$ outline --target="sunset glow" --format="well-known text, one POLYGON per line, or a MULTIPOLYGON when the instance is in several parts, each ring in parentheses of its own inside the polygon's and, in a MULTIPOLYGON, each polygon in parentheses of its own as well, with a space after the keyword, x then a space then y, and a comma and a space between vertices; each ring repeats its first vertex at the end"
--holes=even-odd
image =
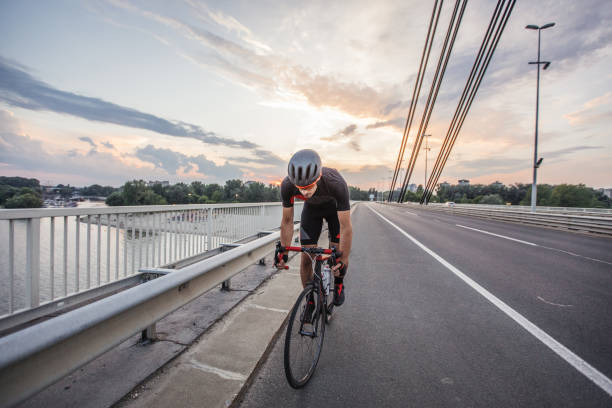
MULTIPOLYGON (((97 0, 83 3, 63 2, 5 1, 0 6, 0 173, 4 175, 35 177, 45 183, 120 185, 131 179, 216 183, 235 178, 279 185, 286 170, 286 162, 298 148, 318 149, 326 166, 338 168, 350 184, 364 188, 388 186, 401 140, 432 4, 418 1, 343 2, 342 7, 324 2, 264 4, 186 1, 167 7, 164 2, 97 0)), ((454 183, 463 177, 476 182, 530 183, 535 111, 535 69, 527 63, 536 57, 537 38, 524 24, 556 21, 556 26, 542 33, 542 56, 553 63, 542 75, 539 148, 545 160, 537 175, 542 183, 583 183, 595 187, 612 186, 612 146, 610 142, 612 63, 612 7, 603 0, 583 2, 559 1, 521 2, 516 6, 441 179, 454 183)), ((491 1, 476 0, 469 3, 427 133, 431 135, 428 168, 432 168, 493 9, 491 1)), ((405 159, 409 156, 443 37, 441 31, 436 41, 405 159)), ((420 153, 411 183, 423 183, 425 157, 420 153)), ((452 5, 444 5, 441 27, 448 21, 452 5)))

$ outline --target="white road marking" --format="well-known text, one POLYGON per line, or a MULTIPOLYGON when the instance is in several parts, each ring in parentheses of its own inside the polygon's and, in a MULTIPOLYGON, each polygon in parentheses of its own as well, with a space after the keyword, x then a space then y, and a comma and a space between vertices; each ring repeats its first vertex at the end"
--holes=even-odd
POLYGON ((251 307, 259 309, 272 311, 282 313, 288 313, 289 311, 289 310, 274 308, 264 306, 252 303, 250 305, 251 307))
POLYGON ((215 374, 224 379, 239 381, 245 382, 248 377, 243 374, 229 371, 210 366, 195 360, 191 360, 189 363, 191 366, 202 371, 215 374))
POLYGON ((417 216, 417 214, 407 211, 402 212, 405 214, 414 215, 412 216, 417 216))
POLYGON ((505 236, 474 228, 456 224, 456 226, 463 228, 468 229, 486 234, 490 235, 495 236, 509 240, 533 246, 540 246, 537 244, 526 241, 521 240, 505 236))
POLYGON ((599 387, 609 395, 612 396, 612 381, 607 377, 549 335, 527 319, 477 283, 437 254, 425 246, 413 237, 377 211, 368 206, 375 213, 443 265, 517 323, 530 333, 599 387))
POLYGON ((548 304, 551 305, 559 307, 573 307, 573 305, 558 304, 553 302, 548 301, 540 296, 537 296, 537 300, 538 299, 543 302, 548 304))

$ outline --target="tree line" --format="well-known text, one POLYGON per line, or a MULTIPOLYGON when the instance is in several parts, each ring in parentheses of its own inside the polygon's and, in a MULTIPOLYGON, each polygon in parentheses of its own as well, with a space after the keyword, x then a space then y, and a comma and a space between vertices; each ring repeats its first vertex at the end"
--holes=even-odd
MULTIPOLYGON (((179 183, 171 185, 159 183, 148 183, 142 180, 127 181, 121 188, 96 184, 80 188, 68 185, 57 184, 48 194, 59 195, 66 200, 77 194, 83 196, 106 197, 106 204, 110 206, 127 205, 202 204, 221 203, 280 202, 280 188, 275 185, 266 185, 260 182, 243 182, 237 179, 226 181, 224 185, 214 183, 208 184, 196 181, 189 184, 179 183)), ((497 182, 490 184, 458 185, 440 184, 436 194, 431 197, 431 202, 449 202, 479 204, 496 204, 529 205, 531 201, 531 184, 516 183, 509 186, 497 182)), ((576 185, 566 184, 555 185, 539 184, 537 191, 537 206, 548 206, 596 208, 612 208, 612 200, 603 194, 603 191, 594 189, 581 184, 576 185)), ((0 176, 0 207, 9 208, 33 208, 42 207, 44 194, 38 179, 30 178, 0 176)), ((365 190, 349 185, 350 199, 366 201, 372 195, 377 199, 382 196, 386 199, 389 191, 382 193, 373 188, 365 190)), ((404 201, 420 201, 424 188, 420 184, 415 192, 406 191, 404 201)))
MULTIPOLYGON (((432 195, 431 202, 449 202, 473 204, 493 204, 530 205, 532 188, 531 184, 516 183, 509 186, 496 182, 488 185, 479 184, 471 185, 452 185, 445 183, 440 184, 436 194, 432 195)), ((569 184, 552 185, 546 184, 537 184, 537 206, 563 207, 600 208, 612 208, 612 200, 604 194, 602 190, 597 190, 582 184, 575 185, 569 184)), ((419 185, 416 192, 407 192, 404 197, 404 201, 420 201, 423 191, 423 186, 419 185)))
MULTIPOLYGON (((142 180, 136 180, 125 183, 118 191, 112 193, 106 200, 106 204, 110 206, 127 205, 148 205, 234 203, 277 202, 281 200, 279 186, 273 185, 266 185, 260 182, 251 182, 243 183, 240 179, 227 180, 225 185, 213 184, 207 184, 197 181, 190 184, 180 183, 165 186, 160 183, 150 185, 142 180)), ((368 200, 374 189, 362 190, 357 187, 349 186, 350 200, 368 200)))
POLYGON ((108 196, 105 203, 110 206, 127 205, 155 205, 178 204, 200 204, 223 203, 269 202, 280 201, 280 194, 279 187, 274 185, 266 185, 260 182, 250 182, 244 183, 239 179, 228 180, 223 186, 215 183, 207 184, 197 181, 188 184, 182 183, 167 185, 159 183, 150 184, 142 180, 136 180, 127 182, 119 189, 108 196))
POLYGON ((42 190, 39 182, 40 181, 34 178, 10 177, 0 176, 0 206, 7 208, 35 208, 42 207, 43 203, 42 196, 42 190))

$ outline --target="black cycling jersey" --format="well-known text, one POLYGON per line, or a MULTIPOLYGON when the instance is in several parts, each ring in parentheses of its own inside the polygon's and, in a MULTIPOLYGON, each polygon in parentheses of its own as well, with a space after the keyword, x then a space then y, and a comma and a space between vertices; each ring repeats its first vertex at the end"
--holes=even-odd
POLYGON ((292 207, 296 197, 305 201, 305 206, 332 206, 336 208, 336 211, 345 211, 350 210, 349 194, 349 190, 346 182, 337 170, 332 168, 322 167, 322 175, 320 179, 317 183, 317 189, 314 194, 310 199, 306 199, 300 192, 298 188, 290 181, 289 177, 286 177, 281 184, 281 196, 284 207, 292 207))

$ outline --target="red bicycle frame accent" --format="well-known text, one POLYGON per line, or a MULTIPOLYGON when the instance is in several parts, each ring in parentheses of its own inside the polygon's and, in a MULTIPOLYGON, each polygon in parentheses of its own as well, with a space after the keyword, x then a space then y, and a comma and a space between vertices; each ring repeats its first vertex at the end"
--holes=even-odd
MULTIPOLYGON (((283 247, 284 250, 287 251, 302 252, 302 247, 296 247, 286 246, 288 247, 283 247)), ((332 254, 332 250, 330 249, 324 249, 323 254, 332 254)))

